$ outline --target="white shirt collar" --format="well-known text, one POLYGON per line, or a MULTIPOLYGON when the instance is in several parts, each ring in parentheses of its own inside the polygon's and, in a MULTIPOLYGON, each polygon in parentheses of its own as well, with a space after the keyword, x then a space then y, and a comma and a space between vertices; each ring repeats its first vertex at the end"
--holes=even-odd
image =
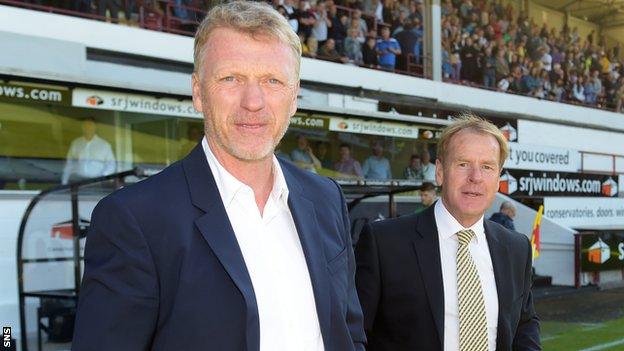
POLYGON ((476 235, 475 239, 478 241, 486 240, 484 230, 484 216, 482 215, 477 222, 468 228, 463 227, 452 215, 445 206, 441 198, 435 202, 434 212, 438 233, 440 239, 450 239, 451 237, 458 238, 454 235, 461 230, 472 229, 476 235))
MULTIPOLYGON (((224 205, 227 208, 239 192, 244 191, 253 194, 253 190, 247 185, 241 182, 222 166, 213 153, 207 142, 205 135, 202 139, 202 146, 224 205)), ((277 158, 273 154, 272 159, 273 163, 274 183, 270 196, 274 201, 279 202, 287 206, 289 192, 286 181, 277 158)))

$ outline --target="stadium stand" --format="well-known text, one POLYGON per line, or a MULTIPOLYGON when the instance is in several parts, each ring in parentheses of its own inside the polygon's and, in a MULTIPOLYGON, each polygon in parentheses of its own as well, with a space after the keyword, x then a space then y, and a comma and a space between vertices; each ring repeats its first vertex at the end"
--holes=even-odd
MULTIPOLYGON (((576 28, 540 26, 532 18, 508 5, 486 0, 443 0, 441 7, 443 79, 448 82, 574 104, 620 112, 624 111, 624 66, 622 62, 620 43, 607 48, 604 36, 599 37, 593 32, 583 39, 576 28)), ((307 0, 275 0, 271 3, 287 18, 302 40, 305 56, 319 59, 418 76, 423 76, 423 21, 426 11, 421 0, 329 0, 316 2, 307 0), (397 40, 401 53, 388 52, 380 28, 390 28, 391 40, 397 40), (395 55, 396 65, 384 64, 384 59, 395 55)), ((124 24, 185 35, 193 35, 197 24, 216 0, 79 0, 29 1, 0 0, 0 3, 124 24)))

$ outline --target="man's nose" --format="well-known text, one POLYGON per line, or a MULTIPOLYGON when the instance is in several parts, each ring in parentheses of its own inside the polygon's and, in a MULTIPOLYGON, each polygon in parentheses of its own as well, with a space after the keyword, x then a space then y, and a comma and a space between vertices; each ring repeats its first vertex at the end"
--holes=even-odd
POLYGON ((480 182, 483 178, 482 170, 481 167, 477 166, 472 166, 471 168, 470 166, 469 177, 470 181, 475 182, 480 182))
POLYGON ((259 82, 250 81, 245 84, 243 95, 241 101, 241 106, 247 110, 252 111, 258 111, 263 109, 265 104, 264 97, 264 93, 261 86, 259 82))

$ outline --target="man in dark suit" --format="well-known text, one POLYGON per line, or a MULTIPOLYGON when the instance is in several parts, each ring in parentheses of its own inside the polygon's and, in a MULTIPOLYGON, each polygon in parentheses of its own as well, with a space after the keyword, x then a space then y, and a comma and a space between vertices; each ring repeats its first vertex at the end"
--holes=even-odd
POLYGON ((534 311, 531 289, 532 251, 527 237, 484 219, 484 212, 491 204, 497 191, 500 172, 508 151, 505 139, 494 125, 475 116, 464 116, 444 130, 438 145, 438 159, 436 163, 436 181, 442 188, 440 200, 421 213, 373 223, 365 228, 360 237, 356 251, 357 270, 356 283, 363 311, 369 351, 448 350, 475 350, 483 351, 506 350, 540 350, 539 321, 534 311))
POLYGON ((295 113, 299 82, 300 42, 285 19, 267 5, 254 2, 231 2, 214 8, 199 27, 195 44, 195 71, 192 78, 194 107, 205 115, 205 137, 187 157, 148 179, 114 193, 100 202, 94 211, 85 251, 85 272, 79 302, 73 345, 73 350, 198 350, 251 351, 298 350, 323 351, 363 350, 365 339, 360 308, 354 284, 355 264, 351 248, 349 221, 343 196, 337 184, 274 157, 273 152, 286 130, 291 116, 295 113))

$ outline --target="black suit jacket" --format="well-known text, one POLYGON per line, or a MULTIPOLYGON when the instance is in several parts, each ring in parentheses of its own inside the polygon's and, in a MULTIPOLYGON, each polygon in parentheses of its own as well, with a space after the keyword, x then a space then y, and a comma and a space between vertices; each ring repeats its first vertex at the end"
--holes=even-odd
MULTIPOLYGON (((117 351, 172 350, 258 351, 260 338, 259 319, 256 299, 251 279, 202 147, 198 145, 187 157, 146 180, 120 190, 103 199, 94 210, 85 250, 85 272, 80 295, 72 350, 113 350, 117 351)), ((326 351, 363 350, 365 340, 360 309, 354 283, 355 263, 350 239, 349 222, 345 203, 338 185, 330 180, 300 169, 288 162, 280 162, 289 190, 288 203, 298 232, 310 275, 323 342, 326 351)))
MULTIPOLYGON (((433 205, 422 213, 372 223, 364 228, 357 245, 356 254, 357 269, 356 283, 364 315, 364 323, 367 334, 369 351, 384 351, 443 350, 444 314, 444 296, 438 235, 433 205)), ((510 231, 496 223, 485 219, 484 226, 493 266, 498 296, 499 310, 497 341, 497 350, 540 350, 539 321, 534 310, 531 290, 532 280, 532 255, 530 243, 524 235, 510 231)))

